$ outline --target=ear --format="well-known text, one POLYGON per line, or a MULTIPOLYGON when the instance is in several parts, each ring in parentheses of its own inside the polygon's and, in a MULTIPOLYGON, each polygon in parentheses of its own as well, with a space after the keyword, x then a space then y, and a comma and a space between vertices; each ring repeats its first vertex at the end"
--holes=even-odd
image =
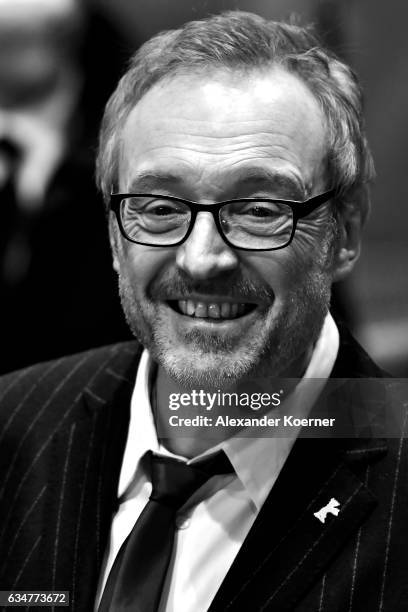
POLYGON ((119 245, 120 237, 119 232, 114 214, 110 210, 109 217, 109 237, 112 255, 113 263, 113 268, 118 275, 120 270, 118 254, 119 250, 119 245))
POLYGON ((363 221, 361 211, 356 207, 346 207, 339 217, 338 222, 338 232, 336 252, 333 259, 333 282, 343 280, 353 269, 359 257, 361 249, 361 236, 363 221))

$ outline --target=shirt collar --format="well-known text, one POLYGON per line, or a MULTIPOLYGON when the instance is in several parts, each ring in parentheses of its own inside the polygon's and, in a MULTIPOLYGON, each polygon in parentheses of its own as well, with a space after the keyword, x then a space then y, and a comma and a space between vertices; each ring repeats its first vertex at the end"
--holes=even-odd
MULTIPOLYGON (((258 510, 260 509, 279 474, 299 433, 299 429, 291 428, 287 437, 271 437, 259 438, 235 436, 226 440, 194 458, 192 462, 223 448, 230 461, 237 476, 258 510)), ((118 490, 119 498, 126 493, 140 470, 140 460, 146 451, 150 450, 171 456, 178 457, 160 445, 157 436, 150 403, 150 389, 154 364, 149 353, 145 348, 142 354, 137 373, 136 380, 131 402, 131 415, 126 446, 121 471, 118 490)), ((339 345, 339 332, 333 319, 328 312, 308 366, 302 379, 284 403, 285 412, 303 418, 309 413, 330 374, 337 356, 339 345), (314 385, 309 385, 304 381, 311 378, 318 379, 314 385)))

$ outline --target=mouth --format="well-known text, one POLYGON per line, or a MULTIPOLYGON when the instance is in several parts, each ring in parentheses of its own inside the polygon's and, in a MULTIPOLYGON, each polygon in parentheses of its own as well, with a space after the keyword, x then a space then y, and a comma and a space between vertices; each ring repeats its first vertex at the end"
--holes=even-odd
POLYGON ((258 305, 254 303, 247 303, 224 301, 199 300, 190 299, 186 300, 171 300, 167 302, 168 306, 174 311, 181 315, 195 319, 205 319, 213 321, 217 320, 222 321, 242 318, 255 310, 258 305))

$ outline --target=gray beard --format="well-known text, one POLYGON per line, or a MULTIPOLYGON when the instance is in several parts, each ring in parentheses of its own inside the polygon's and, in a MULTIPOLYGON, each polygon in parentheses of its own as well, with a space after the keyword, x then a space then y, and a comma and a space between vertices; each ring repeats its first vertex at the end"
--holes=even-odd
POLYGON ((166 327, 156 311, 154 302, 146 298, 142 300, 137 298, 127 277, 122 274, 119 279, 119 291, 123 310, 128 324, 132 332, 150 352, 154 360, 183 388, 208 387, 229 387, 235 383, 258 377, 273 377, 284 376, 290 369, 291 365, 305 355, 317 340, 329 307, 330 297, 330 281, 325 273, 315 269, 303 276, 303 282, 293 290, 287 302, 289 306, 275 317, 272 327, 263 339, 252 339, 241 347, 235 358, 230 358, 237 347, 228 339, 194 330, 187 332, 184 336, 185 345, 189 347, 193 357, 187 361, 178 354, 170 340, 166 335, 166 327), (200 361, 209 355, 213 356, 214 365, 204 369, 199 367, 200 361))

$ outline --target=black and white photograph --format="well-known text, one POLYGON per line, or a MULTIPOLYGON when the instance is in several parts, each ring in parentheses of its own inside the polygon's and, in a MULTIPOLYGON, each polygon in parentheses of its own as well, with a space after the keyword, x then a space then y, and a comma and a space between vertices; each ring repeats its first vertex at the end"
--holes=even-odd
POLYGON ((407 8, 394 1, 349 0, 0 0, 0 610, 65 608, 74 612, 403 612, 408 609, 408 330, 406 141, 408 137, 407 8))

